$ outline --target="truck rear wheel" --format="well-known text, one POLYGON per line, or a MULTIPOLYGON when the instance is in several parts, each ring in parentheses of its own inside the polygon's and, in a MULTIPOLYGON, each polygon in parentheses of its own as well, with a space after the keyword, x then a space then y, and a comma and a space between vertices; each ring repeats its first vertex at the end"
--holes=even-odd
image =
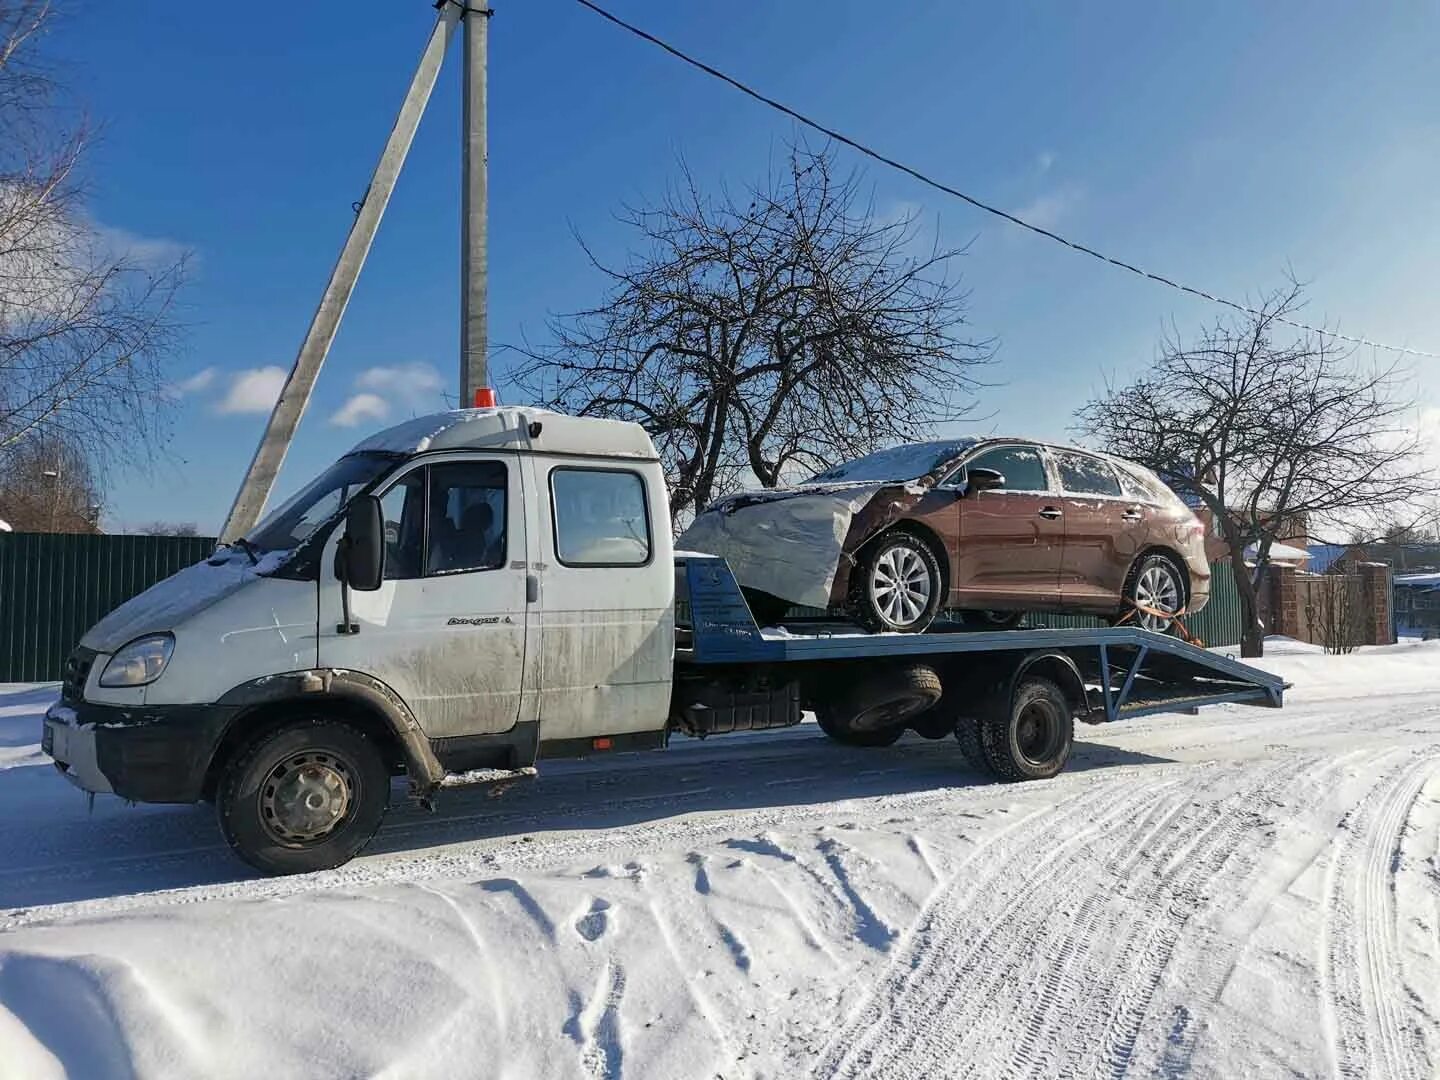
POLYGON ((939 675, 930 666, 912 665, 898 670, 881 672, 862 677, 847 689, 838 691, 820 700, 815 707, 817 721, 828 736, 842 744, 859 746, 889 746, 899 739, 909 720, 935 705, 940 700, 943 690, 939 675))
POLYGON ((1008 696, 1003 690, 988 701, 979 721, 978 728, 983 755, 990 769, 1002 780, 1015 781, 1051 778, 1059 773, 1069 759, 1073 741, 1073 713, 1069 702, 1060 687, 1051 680, 1037 676, 1027 676, 1020 681, 1008 696))
POLYGON ((218 788, 216 802, 220 826, 227 843, 247 863, 268 874, 291 874, 335 868, 349 860, 367 844, 381 824, 389 799, 389 773, 379 749, 364 734, 344 724, 317 718, 288 724, 260 738, 227 767, 218 788))
POLYGON ((966 715, 958 718, 953 731, 965 762, 978 772, 990 775, 993 771, 985 755, 981 738, 979 719, 972 715, 966 715))

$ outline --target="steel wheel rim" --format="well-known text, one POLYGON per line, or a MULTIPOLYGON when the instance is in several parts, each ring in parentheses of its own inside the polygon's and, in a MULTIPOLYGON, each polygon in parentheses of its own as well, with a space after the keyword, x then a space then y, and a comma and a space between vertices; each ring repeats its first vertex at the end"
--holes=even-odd
MULTIPOLYGON (((1135 591, 1135 600, 1138 605, 1168 612, 1176 612, 1180 606, 1180 586, 1173 573, 1166 567, 1157 565, 1144 570, 1137 581, 1135 591)), ((1172 625, 1174 619, 1154 615, 1141 611, 1138 615, 1138 621, 1145 630, 1164 631, 1172 625)))
POLYGON ((1048 764, 1058 750, 1061 739, 1060 713, 1051 702, 1042 700, 1028 702, 1021 710, 1015 725, 1015 744, 1022 758, 1032 765, 1041 766, 1048 764))
POLYGON ((919 553, 909 546, 897 545, 883 550, 876 559, 869 575, 868 588, 872 606, 893 626, 907 626, 918 622, 928 607, 932 593, 929 568, 919 553))
POLYGON ((350 815, 356 803, 358 778, 349 763, 339 756, 323 751, 306 750, 289 755, 270 770, 260 788, 261 819, 267 832, 279 842, 291 845, 317 842, 332 834, 350 815))

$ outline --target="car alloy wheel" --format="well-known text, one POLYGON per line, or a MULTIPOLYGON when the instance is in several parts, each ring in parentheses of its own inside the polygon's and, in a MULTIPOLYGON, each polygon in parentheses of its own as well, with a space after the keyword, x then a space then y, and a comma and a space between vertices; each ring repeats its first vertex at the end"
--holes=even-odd
MULTIPOLYGON (((1138 608, 1148 608, 1164 612, 1177 612, 1181 606, 1182 589, 1174 570, 1166 560, 1156 558, 1147 562, 1136 579, 1133 598, 1138 608)), ((1137 612, 1137 624, 1147 630, 1164 633, 1172 626, 1174 619, 1141 611, 1137 612)))
POLYGON ((878 555, 871 568, 867 588, 872 605, 888 622, 898 628, 905 628, 919 621, 929 609, 933 589, 929 568, 918 552, 906 545, 897 544, 888 547, 878 555))

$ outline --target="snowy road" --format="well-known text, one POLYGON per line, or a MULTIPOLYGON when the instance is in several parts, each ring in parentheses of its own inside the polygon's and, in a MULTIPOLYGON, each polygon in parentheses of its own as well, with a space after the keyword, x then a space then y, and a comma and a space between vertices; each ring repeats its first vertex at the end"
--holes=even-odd
POLYGON ((908 738, 889 750, 848 750, 827 743, 811 725, 758 737, 680 744, 669 753, 545 767, 541 778, 496 797, 456 791, 435 816, 397 807, 368 855, 338 872, 256 881, 222 848, 207 808, 132 808, 101 798, 92 810, 42 762, 34 745, 47 690, 0 692, 0 1075, 641 1077, 1252 1076, 1435 1077, 1440 1071, 1440 642, 1331 659, 1299 651, 1264 662, 1297 683, 1283 712, 1230 706, 1085 730, 1070 769, 1053 782, 1005 787, 967 771, 954 744, 908 738))

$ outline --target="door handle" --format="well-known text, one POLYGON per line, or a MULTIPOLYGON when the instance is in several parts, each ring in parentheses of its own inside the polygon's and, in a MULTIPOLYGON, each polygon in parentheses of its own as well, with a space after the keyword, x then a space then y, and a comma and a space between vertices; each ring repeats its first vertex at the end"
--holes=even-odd
POLYGON ((537 574, 531 573, 527 573, 526 578, 526 603, 531 604, 538 603, 540 599, 540 580, 537 574))
POLYGON ((1059 508, 1048 506, 1038 511, 1039 516, 1052 520, 1062 517, 1062 512, 1059 508))
POLYGON ((1136 522, 1142 520, 1144 516, 1142 508, 1138 506, 1132 506, 1125 511, 1122 515, 1122 520, 1129 522, 1136 522))

